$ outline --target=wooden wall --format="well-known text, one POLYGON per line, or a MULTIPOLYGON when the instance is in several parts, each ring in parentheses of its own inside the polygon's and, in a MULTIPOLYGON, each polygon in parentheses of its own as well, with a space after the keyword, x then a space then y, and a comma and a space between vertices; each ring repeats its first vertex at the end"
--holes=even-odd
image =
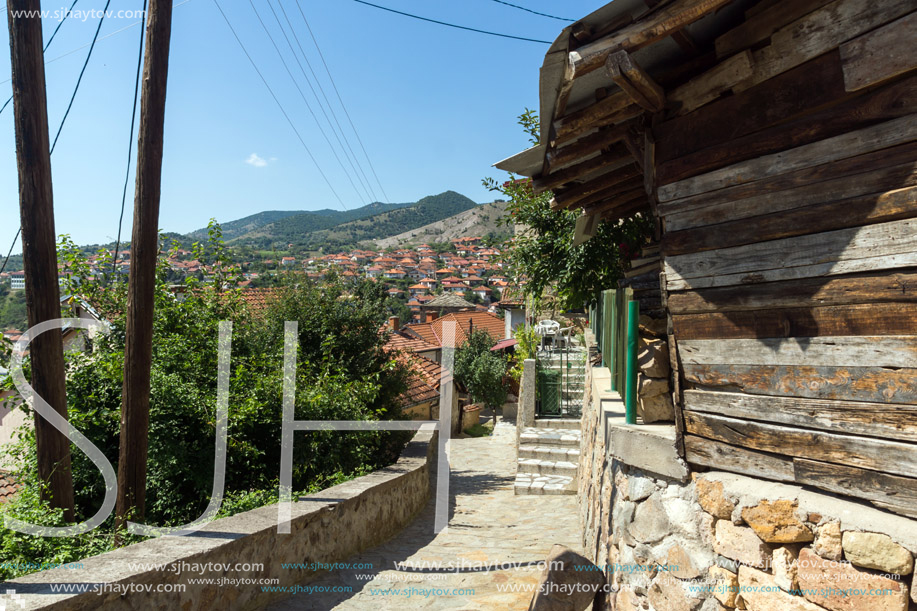
POLYGON ((657 211, 662 221, 663 287, 677 347, 686 456, 691 464, 803 484, 868 500, 885 508, 917 518, 917 72, 917 0, 764 0, 747 11, 745 22, 716 39, 716 65, 666 95, 670 110, 654 127, 657 211))

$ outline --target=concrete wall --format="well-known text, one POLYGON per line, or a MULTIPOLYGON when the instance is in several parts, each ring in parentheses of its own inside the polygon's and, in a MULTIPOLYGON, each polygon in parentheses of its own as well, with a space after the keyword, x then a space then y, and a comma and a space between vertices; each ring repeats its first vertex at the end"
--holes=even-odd
POLYGON ((24 608, 14 603, 12 608, 67 610, 162 610, 257 609, 288 594, 264 593, 260 585, 188 584, 188 579, 277 579, 280 587, 301 584, 316 576, 315 570, 282 568, 281 563, 338 563, 365 549, 388 540, 409 524, 430 498, 431 466, 436 453, 437 433, 431 429, 419 431, 393 466, 308 496, 293 504, 291 534, 277 534, 278 510, 276 504, 215 521, 193 536, 152 539, 82 561, 81 569, 55 569, 32 574, 0 584, 0 593, 13 589, 25 604, 24 608), (50 584, 82 584, 88 587, 128 587, 153 586, 153 592, 54 593, 50 584), (202 573, 170 570, 182 564, 264 563, 263 571, 239 572, 222 568, 202 573), (131 569, 128 563, 154 563, 167 566, 165 570, 131 569), (185 592, 155 592, 156 588, 170 587, 187 583, 185 592))
POLYGON ((602 568, 614 591, 593 609, 637 610, 718 611, 735 608, 753 611, 907 611, 917 608, 917 584, 914 577, 914 555, 917 551, 917 521, 848 500, 754 477, 717 471, 689 472, 675 449, 674 425, 624 426, 620 401, 605 393, 607 370, 589 370, 582 425, 583 441, 580 467, 579 499, 586 555, 602 568))

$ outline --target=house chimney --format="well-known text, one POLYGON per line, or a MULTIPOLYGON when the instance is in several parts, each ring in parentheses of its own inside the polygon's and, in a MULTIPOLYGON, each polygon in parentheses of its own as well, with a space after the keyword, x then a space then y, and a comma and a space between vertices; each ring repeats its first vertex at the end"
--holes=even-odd
POLYGON ((397 316, 389 316, 389 326, 392 331, 399 331, 400 327, 400 318, 397 316))

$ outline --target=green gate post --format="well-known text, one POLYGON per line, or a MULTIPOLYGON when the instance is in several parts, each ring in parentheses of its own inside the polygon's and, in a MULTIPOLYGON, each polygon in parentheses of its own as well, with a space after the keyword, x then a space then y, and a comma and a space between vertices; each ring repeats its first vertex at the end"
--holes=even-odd
POLYGON ((605 367, 612 367, 613 359, 613 354, 611 350, 613 343, 612 326, 614 318, 608 304, 613 299, 614 291, 610 289, 603 291, 603 318, 602 322, 603 328, 603 340, 602 347, 603 363, 605 367))
POLYGON ((637 356, 639 333, 639 303, 635 300, 628 303, 627 360, 627 372, 625 406, 627 424, 636 424, 637 364, 637 356))
POLYGON ((608 366, 610 374, 611 391, 616 391, 618 387, 616 383, 616 369, 620 366, 617 359, 617 335, 614 330, 618 320, 617 299, 617 292, 614 288, 609 290, 610 295, 606 305, 609 312, 609 317, 612 322, 609 326, 609 334, 610 338, 609 345, 609 351, 610 357, 608 366))

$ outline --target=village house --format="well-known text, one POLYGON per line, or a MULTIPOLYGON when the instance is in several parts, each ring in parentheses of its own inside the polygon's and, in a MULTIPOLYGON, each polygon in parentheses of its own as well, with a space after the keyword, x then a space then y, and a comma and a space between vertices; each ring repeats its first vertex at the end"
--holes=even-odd
POLYGON ((913 557, 917 550, 917 336, 914 160, 917 156, 916 6, 913 1, 682 0, 661 3, 618 0, 565 28, 547 52, 540 74, 540 137, 537 145, 496 165, 531 179, 535 193, 553 192, 552 208, 580 211, 576 240, 590 239, 599 222, 614 223, 638 213, 653 221, 654 231, 628 278, 592 310, 593 321, 610 321, 593 330, 603 350, 603 364, 588 369, 577 482, 586 554, 599 566, 677 566, 677 573, 605 572, 609 590, 593 609, 906 610, 917 601, 913 557), (628 317, 611 303, 633 294, 640 318, 639 387, 610 370, 612 329, 628 317), (633 412, 611 388, 616 378, 638 397, 633 412), (689 587, 691 582, 718 584, 712 591, 689 587))

